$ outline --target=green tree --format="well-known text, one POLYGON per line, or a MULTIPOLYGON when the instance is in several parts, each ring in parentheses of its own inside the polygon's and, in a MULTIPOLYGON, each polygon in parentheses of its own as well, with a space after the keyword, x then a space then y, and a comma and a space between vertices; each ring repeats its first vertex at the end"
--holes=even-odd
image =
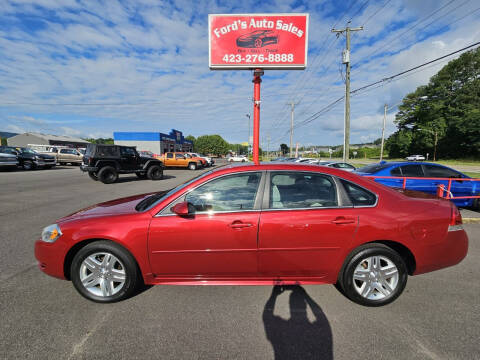
POLYGON ((223 155, 227 154, 229 149, 229 144, 219 135, 204 135, 197 138, 195 143, 196 151, 206 154, 223 155))
POLYGON ((282 154, 282 155, 286 155, 289 151, 289 146, 288 148, 287 144, 282 144, 284 143, 280 144, 280 150, 282 154))
POLYGON ((3 146, 7 146, 7 138, 2 137, 1 140, 0 144, 3 146))
POLYGON ((197 151, 195 145, 196 139, 193 135, 189 135, 185 137, 185 140, 191 141, 193 144, 193 150, 196 151, 197 151))
POLYGON ((436 149, 437 158, 469 157, 476 158, 480 157, 480 48, 462 54, 459 58, 450 62, 431 78, 428 84, 418 87, 414 92, 407 95, 399 107, 395 122, 398 129, 396 133, 389 137, 386 147, 390 157, 402 157, 412 153, 424 154, 428 152, 432 155, 436 149))

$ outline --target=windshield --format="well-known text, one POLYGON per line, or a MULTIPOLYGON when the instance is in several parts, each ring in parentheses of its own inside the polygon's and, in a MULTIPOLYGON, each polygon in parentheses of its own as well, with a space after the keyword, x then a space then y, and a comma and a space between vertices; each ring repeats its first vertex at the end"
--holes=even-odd
POLYGON ((37 154, 37 152, 36 151, 29 148, 21 148, 21 151, 24 153, 37 154))
POLYGON ((194 178, 183 183, 172 189, 165 191, 159 192, 148 197, 144 199, 137 204, 135 208, 139 212, 148 210, 152 208, 162 201, 170 196, 176 192, 186 187, 192 183, 212 173, 215 170, 211 170, 204 173, 194 178))

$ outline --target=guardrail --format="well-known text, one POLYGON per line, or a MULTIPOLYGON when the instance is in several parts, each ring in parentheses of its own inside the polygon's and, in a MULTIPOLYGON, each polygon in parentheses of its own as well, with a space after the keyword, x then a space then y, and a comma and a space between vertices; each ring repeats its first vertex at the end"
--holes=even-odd
MULTIPOLYGON (((445 181, 449 183, 445 189, 445 184, 437 184, 437 196, 442 198, 449 199, 475 199, 480 198, 480 195, 464 196, 454 196, 451 190, 453 181, 458 182, 467 181, 476 181, 480 183, 480 178, 474 178, 476 179, 468 178, 441 178, 419 177, 405 177, 383 176, 364 176, 364 177, 372 179, 375 181, 375 179, 394 179, 402 180, 402 188, 406 189, 407 180, 422 180, 445 181)), ((480 192, 480 186, 479 188, 479 194, 480 192)))

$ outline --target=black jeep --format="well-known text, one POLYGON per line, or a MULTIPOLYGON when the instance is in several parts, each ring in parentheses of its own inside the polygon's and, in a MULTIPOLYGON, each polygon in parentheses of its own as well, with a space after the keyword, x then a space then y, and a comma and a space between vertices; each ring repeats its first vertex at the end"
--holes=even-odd
POLYGON ((160 160, 150 157, 140 156, 134 147, 111 145, 89 144, 86 149, 81 168, 82 171, 87 172, 93 180, 99 180, 106 184, 114 183, 118 178, 118 174, 135 173, 140 179, 148 178, 152 180, 159 180, 163 178, 163 173, 164 165, 160 160))

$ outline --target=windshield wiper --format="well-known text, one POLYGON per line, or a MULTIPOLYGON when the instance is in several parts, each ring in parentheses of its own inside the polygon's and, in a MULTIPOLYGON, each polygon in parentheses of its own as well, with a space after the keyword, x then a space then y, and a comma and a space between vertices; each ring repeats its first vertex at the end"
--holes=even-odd
POLYGON ((146 198, 141 201, 136 205, 135 210, 139 211, 140 212, 145 210, 171 190, 170 188, 170 190, 162 191, 152 195, 146 198))

